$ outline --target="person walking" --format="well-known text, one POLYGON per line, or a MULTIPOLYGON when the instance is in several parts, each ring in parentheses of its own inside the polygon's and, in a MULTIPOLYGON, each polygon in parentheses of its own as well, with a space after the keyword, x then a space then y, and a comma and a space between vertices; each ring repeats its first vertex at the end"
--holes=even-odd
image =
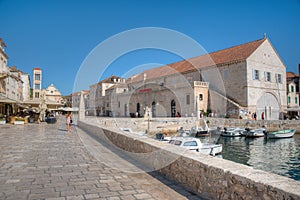
POLYGON ((262 120, 264 120, 264 112, 262 112, 261 117, 262 120))
POLYGON ((258 119, 257 118, 257 115, 255 111, 253 115, 254 115, 254 120, 258 119))
POLYGON ((71 112, 67 114, 66 117, 67 131, 70 132, 71 130, 72 119, 72 115, 71 112))
POLYGON ((177 112, 177 117, 180 118, 181 116, 180 112, 177 112))

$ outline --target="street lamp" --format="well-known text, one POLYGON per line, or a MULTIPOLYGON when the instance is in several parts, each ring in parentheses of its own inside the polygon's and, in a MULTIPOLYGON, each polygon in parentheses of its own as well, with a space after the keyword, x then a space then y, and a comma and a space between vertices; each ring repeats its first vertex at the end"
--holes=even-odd
MULTIPOLYGON (((147 100, 146 95, 144 95, 144 107, 145 105, 144 112, 144 118, 146 115, 147 119, 147 134, 149 134, 150 130, 150 113, 149 109, 147 105, 146 98, 147 100)), ((144 89, 144 93, 145 91, 146 81, 147 75, 145 72, 143 75, 144 89)))

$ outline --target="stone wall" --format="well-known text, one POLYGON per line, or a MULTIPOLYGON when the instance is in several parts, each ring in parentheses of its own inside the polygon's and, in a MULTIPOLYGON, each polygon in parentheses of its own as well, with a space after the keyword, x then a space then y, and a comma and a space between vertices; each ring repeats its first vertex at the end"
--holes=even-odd
POLYGON ((184 150, 179 147, 147 138, 131 133, 123 133, 115 129, 105 129, 95 125, 92 121, 86 122, 78 121, 79 127, 103 141, 115 146, 131 155, 136 160, 143 164, 148 171, 155 170, 174 180, 207 199, 296 199, 300 199, 300 182, 284 177, 252 168, 244 165, 198 153, 184 150))
MULTIPOLYGON (((254 120, 238 119, 216 118, 204 118, 199 120, 195 117, 183 117, 179 118, 152 118, 150 121, 150 132, 155 133, 168 130, 172 131, 176 131, 178 127, 182 127, 187 130, 193 126, 199 125, 203 125, 204 120, 209 122, 209 127, 213 128, 220 127, 239 127, 243 128, 247 127, 252 128, 259 128, 265 126, 270 131, 275 131, 280 130, 284 128, 289 129, 296 129, 300 134, 300 125, 299 120, 254 120), (160 128, 165 127, 167 128, 160 128)), ((92 117, 86 117, 91 122, 99 125, 103 127, 122 128, 130 128, 136 132, 142 132, 148 129, 148 120, 144 118, 114 118, 92 117)))

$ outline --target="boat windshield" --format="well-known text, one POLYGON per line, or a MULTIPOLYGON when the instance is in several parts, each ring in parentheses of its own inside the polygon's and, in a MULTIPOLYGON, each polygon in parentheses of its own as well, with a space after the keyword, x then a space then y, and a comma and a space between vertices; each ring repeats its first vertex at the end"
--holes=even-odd
POLYGON ((181 145, 182 141, 176 140, 172 140, 168 143, 176 145, 181 145))
POLYGON ((195 141, 187 141, 189 142, 184 142, 183 146, 197 146, 197 142, 195 141))

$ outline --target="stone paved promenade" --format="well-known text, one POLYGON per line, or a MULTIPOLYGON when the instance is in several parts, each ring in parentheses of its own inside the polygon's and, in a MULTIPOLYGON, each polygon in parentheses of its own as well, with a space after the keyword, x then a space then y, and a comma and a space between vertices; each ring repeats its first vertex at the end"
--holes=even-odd
POLYGON ((136 166, 129 162, 121 156, 115 154, 84 132, 74 126, 71 133, 68 133, 62 119, 57 124, 51 125, 44 124, 12 125, 0 125, 0 199, 44 199, 51 200, 88 199, 109 199, 113 200, 124 199, 128 200, 135 199, 200 199, 200 197, 190 192, 179 185, 165 178, 154 172, 147 173, 141 172, 136 166), (125 169, 119 170, 120 165, 125 169))

